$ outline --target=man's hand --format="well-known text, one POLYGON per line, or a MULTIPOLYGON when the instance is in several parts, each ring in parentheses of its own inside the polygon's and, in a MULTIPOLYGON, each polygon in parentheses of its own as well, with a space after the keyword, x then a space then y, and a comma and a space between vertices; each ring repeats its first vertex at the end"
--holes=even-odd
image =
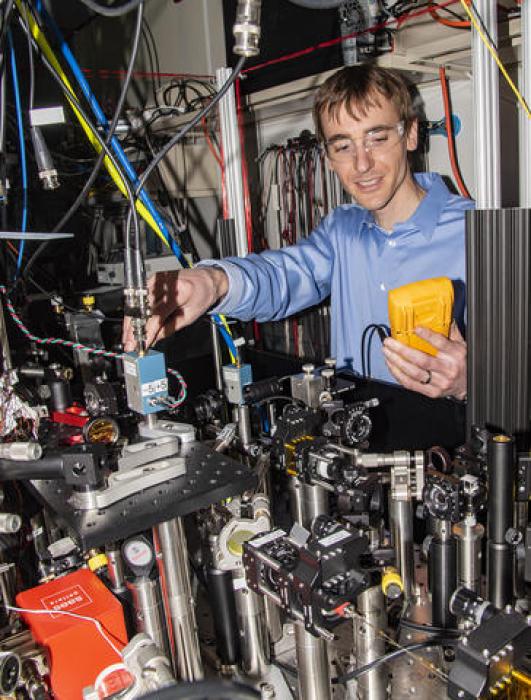
POLYGON ((387 338, 384 342, 383 350, 387 366, 396 380, 406 388, 415 391, 432 398, 451 396, 457 399, 462 400, 466 398, 467 390, 467 368, 466 364, 467 354, 466 344, 455 322, 451 326, 449 339, 443 335, 422 327, 415 329, 415 333, 435 347, 438 351, 437 355, 433 356, 405 345, 392 338, 387 338))
MULTIPOLYGON (((149 304, 152 314, 147 323, 146 330, 146 341, 148 346, 190 324, 202 315, 228 292, 228 280, 224 271, 219 268, 204 268, 158 273, 148 280, 148 294, 149 304)), ((126 317, 124 324, 122 340, 126 352, 134 350, 135 346, 131 321, 126 317)))

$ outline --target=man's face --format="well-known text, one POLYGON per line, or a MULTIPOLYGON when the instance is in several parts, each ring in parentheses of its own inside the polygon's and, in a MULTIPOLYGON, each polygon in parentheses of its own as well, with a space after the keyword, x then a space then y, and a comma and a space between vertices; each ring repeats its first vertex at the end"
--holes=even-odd
POLYGON ((336 119, 332 119, 325 111, 321 116, 321 125, 326 143, 332 143, 343 137, 353 139, 355 144, 355 152, 346 160, 340 162, 335 159, 330 148, 328 161, 330 166, 336 173, 346 191, 351 194, 359 205, 379 215, 389 208, 400 210, 402 197, 407 197, 411 179, 407 158, 407 152, 417 147, 417 123, 413 124, 408 133, 399 138, 396 131, 387 131, 393 134, 393 144, 382 148, 378 147, 371 150, 364 149, 364 138, 369 134, 377 134, 389 127, 394 127, 401 121, 395 103, 378 94, 379 106, 369 107, 365 115, 358 113, 353 109, 356 119, 349 115, 345 107, 341 107, 336 119))

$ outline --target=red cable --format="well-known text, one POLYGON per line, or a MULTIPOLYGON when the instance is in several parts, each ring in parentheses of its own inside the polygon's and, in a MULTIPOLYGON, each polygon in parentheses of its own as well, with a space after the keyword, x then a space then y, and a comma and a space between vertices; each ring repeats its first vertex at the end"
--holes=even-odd
POLYGON ((306 153, 307 182, 307 187, 309 202, 309 226, 310 232, 314 227, 314 215, 315 195, 314 164, 311 152, 309 148, 306 153))
POLYGON ((235 82, 236 105, 240 145, 241 153, 242 175, 245 215, 245 219, 248 248, 249 253, 253 251, 252 218, 249 185, 248 170, 245 152, 245 143, 243 125, 243 112, 241 104, 241 90, 240 81, 238 78, 235 82))
MULTIPOLYGON (((235 85, 236 108, 240 143, 242 174, 242 180, 244 200, 245 220, 248 249, 249 253, 253 252, 253 232, 251 202, 250 196, 248 168, 247 164, 245 148, 245 141, 243 125, 243 113, 241 101, 241 92, 240 79, 236 79, 235 85)), ((258 321, 253 321, 253 334, 255 342, 260 342, 260 331, 258 321)))
POLYGON ((299 350, 299 336, 298 321, 295 317, 292 321, 292 328, 294 348, 294 355, 300 357, 299 350))
POLYGON ((206 117, 201 120, 203 130, 209 149, 220 167, 221 173, 222 203, 223 220, 229 219, 228 206, 228 201, 226 188, 225 165, 224 167, 223 150, 221 145, 220 147, 219 154, 216 150, 208 132, 206 117))
POLYGON ((206 118, 203 118, 201 121, 203 132, 205 136, 209 149, 221 168, 223 168, 223 163, 220 154, 216 150, 212 141, 209 134, 207 126, 206 118))
POLYGON ((445 68, 442 65, 439 69, 439 76, 441 85, 445 115, 445 121, 447 136, 449 156, 453 174, 462 196, 472 199, 462 179, 456 157, 452 118, 445 68))
MULTIPOLYGON (((247 74, 269 66, 284 62, 305 56, 315 51, 334 46, 347 40, 353 38, 369 33, 374 33, 382 29, 386 29, 397 20, 391 19, 360 31, 354 32, 345 36, 335 38, 295 52, 278 57, 242 70, 242 74, 247 74)), ((428 14, 431 7, 427 7, 417 11, 409 13, 403 19, 399 19, 397 23, 399 27, 408 20, 428 14)), ((439 3, 438 7, 442 9, 455 4, 460 3, 460 0, 446 0, 446 2, 439 3)))
POLYGON ((469 20, 452 20, 445 18, 441 17, 437 12, 437 7, 433 6, 434 7, 430 7, 430 14, 433 19, 437 22, 445 26, 453 28, 470 28, 471 24, 469 20))

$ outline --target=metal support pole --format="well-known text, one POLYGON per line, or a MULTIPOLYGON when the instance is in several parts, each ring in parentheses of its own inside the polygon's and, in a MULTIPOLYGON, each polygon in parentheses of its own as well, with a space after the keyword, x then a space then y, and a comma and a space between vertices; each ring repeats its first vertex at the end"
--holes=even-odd
POLYGON ((244 449, 248 448, 252 441, 252 436, 250 416, 250 410, 248 405, 240 405, 238 408, 238 427, 240 440, 244 449))
MULTIPOLYGON (((476 203, 478 209, 500 208, 501 204, 500 153, 499 94, 499 70, 477 32, 472 28, 472 62, 474 109, 475 113, 475 128, 474 133, 475 143, 476 203)), ((489 0, 476 0, 475 5, 487 31, 496 46, 498 40, 497 19, 497 4, 489 0)))
POLYGON ((126 591, 125 575, 124 572, 123 562, 120 550, 115 543, 110 543, 105 547, 105 552, 107 559, 107 573, 110 583, 111 590, 116 594, 122 593, 126 591))
POLYGON ((449 605, 450 599, 456 588, 456 544, 452 534, 452 527, 450 521, 435 519, 434 524, 434 535, 431 541, 429 552, 430 586, 432 597, 432 623, 434 627, 445 628, 454 627, 456 621, 454 616, 450 614, 449 605))
MULTIPOLYGON (((237 256, 245 256, 248 252, 247 235, 246 230, 241 162, 241 151, 238 127, 234 85, 231 87, 220 101, 219 106, 221 138, 224 158, 228 209, 229 218, 234 219, 236 239, 237 256)), ((216 71, 216 78, 218 90, 226 83, 233 71, 228 68, 221 68, 216 71)))
MULTIPOLYGON (((358 613, 353 619, 354 627, 354 642, 356 661, 356 667, 360 668, 383 656, 385 652, 385 639, 378 632, 386 629, 387 619, 384 597, 381 586, 373 586, 362 593, 358 596, 356 605, 358 613)), ((353 696, 358 700, 385 700, 387 696, 388 677, 385 668, 377 668, 364 674, 356 681, 353 696)))
POLYGON ((507 531, 514 526, 513 509, 515 486, 515 447, 513 438, 503 435, 496 435, 489 439, 487 451, 488 485, 489 496, 487 525, 488 530, 487 565, 487 580, 488 600, 498 608, 503 608, 507 604, 512 603, 513 593, 513 549, 506 539, 507 531))
MULTIPOLYGON (((519 160, 520 166, 520 207, 525 208, 531 208, 531 164, 529 156, 531 149, 531 122, 524 110, 520 108, 519 113, 520 141, 520 152, 521 156, 519 160)), ((528 104, 531 97, 531 91, 529 87, 531 79, 531 2, 524 2, 521 6, 521 48, 520 91, 528 104)))
POLYGON ((153 430, 156 428, 158 420, 157 415, 156 413, 152 413, 144 416, 144 421, 143 421, 146 428, 153 430))
POLYGON ((457 588, 464 587, 477 593, 480 594, 481 572, 481 553, 482 539, 484 535, 484 526, 476 522, 475 516, 470 515, 460 522, 453 526, 453 534, 456 539, 457 545, 457 588))
MULTIPOLYGON (((268 652, 269 644, 265 615, 264 600, 245 586, 235 587, 236 612, 238 620, 238 627, 243 641, 241 647, 242 666, 245 673, 252 678, 261 678, 265 673, 269 664, 268 652)), ((243 570, 234 570, 233 575, 234 583, 245 580, 243 570)))
MULTIPOLYGON (((213 565, 209 565, 207 572, 207 589, 211 606, 216 640, 216 650, 221 663, 222 667, 236 666, 241 660, 241 649, 239 629, 237 622, 235 596, 233 586, 232 572, 219 570, 213 565)), ((217 538, 211 537, 214 542, 217 538)))
MULTIPOLYGON (((295 633, 297 662, 299 674, 299 697, 305 700, 331 700, 331 687, 327 643, 322 639, 316 638, 308 632, 299 624, 295 624, 295 633)), ((316 516, 328 513, 328 493, 320 487, 306 484, 293 477, 290 486, 290 490, 292 505, 292 515, 297 522, 307 529, 316 516)))
POLYGON ((300 524, 308 530, 313 519, 319 515, 323 514, 327 514, 329 509, 328 502, 329 497, 327 491, 321 487, 308 485, 296 478, 293 478, 290 483, 291 506, 293 518, 300 524))
POLYGON ((165 655, 169 657, 170 653, 168 638, 164 618, 164 614, 158 581, 151 579, 146 576, 127 582, 127 587, 130 592, 134 611, 134 622, 136 631, 146 633, 165 655))
POLYGON ((193 599, 191 589, 187 545, 181 518, 175 518, 158 525, 154 529, 155 541, 161 556, 157 558, 166 618, 169 622, 170 642, 174 669, 180 680, 191 681, 203 679, 203 674, 193 599))
POLYGON ((412 503, 410 499, 404 500, 391 499, 391 516, 393 535, 393 539, 396 556, 396 565, 401 575, 404 587, 404 595, 406 600, 410 600, 414 595, 414 552, 412 503))

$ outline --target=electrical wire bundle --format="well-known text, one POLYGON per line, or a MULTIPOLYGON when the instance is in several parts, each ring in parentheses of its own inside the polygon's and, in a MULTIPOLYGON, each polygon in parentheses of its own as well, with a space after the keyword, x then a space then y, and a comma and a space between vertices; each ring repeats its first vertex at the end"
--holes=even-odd
MULTIPOLYGON (((284 144, 271 144, 259 155, 258 162, 260 172, 261 198, 259 221, 262 249, 282 247, 295 244, 309 235, 325 216, 336 207, 349 200, 336 175, 326 167, 324 155, 314 135, 304 130, 299 137, 290 139, 284 144)), ((329 342, 328 303, 324 302, 316 308, 307 311, 287 321, 265 324, 261 326, 265 346, 272 348, 284 346, 286 353, 321 362, 328 353, 329 342)))
POLYGON ((448 3, 428 1, 429 2, 420 2, 417 0, 396 0, 393 2, 383 0, 382 7, 387 16, 399 20, 403 20, 411 13, 420 10, 427 9, 432 19, 446 26, 456 28, 464 29, 470 27, 470 23, 468 22, 452 8, 448 7, 448 3), (440 16, 441 11, 449 17, 440 16))
MULTIPOLYGON (((190 266, 167 219, 160 214, 145 189, 145 183, 171 149, 207 116, 234 82, 245 59, 241 58, 231 77, 218 93, 211 92, 201 99, 202 109, 157 152, 153 153, 141 176, 137 174, 115 135, 116 128, 123 108, 142 34, 146 35, 143 13, 143 0, 108 8, 93 2, 83 3, 106 16, 118 16, 136 8, 136 23, 130 59, 118 102, 110 125, 98 103, 81 69, 53 18, 48 14, 41 0, 14 0, 3 5, 0 39, 8 37, 15 96, 23 178, 23 193, 27 191, 27 177, 25 163, 23 126, 21 117, 20 92, 16 83, 17 67, 10 33, 15 18, 27 38, 30 56, 36 51, 45 67, 62 91, 88 141, 98 155, 83 188, 61 220, 53 227, 53 231, 60 231, 80 208, 104 164, 112 181, 129 202, 129 212, 125 233, 126 288, 145 289, 145 275, 142 262, 139 223, 139 215, 173 253, 184 267, 190 266), (47 30, 54 36, 53 41, 73 78, 72 82, 59 59, 56 50, 46 35, 47 30)), ((29 258, 24 259, 24 241, 17 252, 16 278, 29 278, 30 272, 47 243, 39 245, 29 258)), ((221 329, 233 362, 237 362, 237 352, 228 327, 224 318, 217 318, 216 322, 221 329)), ((24 196, 22 231, 27 228, 27 204, 24 196)), ((33 104, 33 86, 30 100, 33 104)))

